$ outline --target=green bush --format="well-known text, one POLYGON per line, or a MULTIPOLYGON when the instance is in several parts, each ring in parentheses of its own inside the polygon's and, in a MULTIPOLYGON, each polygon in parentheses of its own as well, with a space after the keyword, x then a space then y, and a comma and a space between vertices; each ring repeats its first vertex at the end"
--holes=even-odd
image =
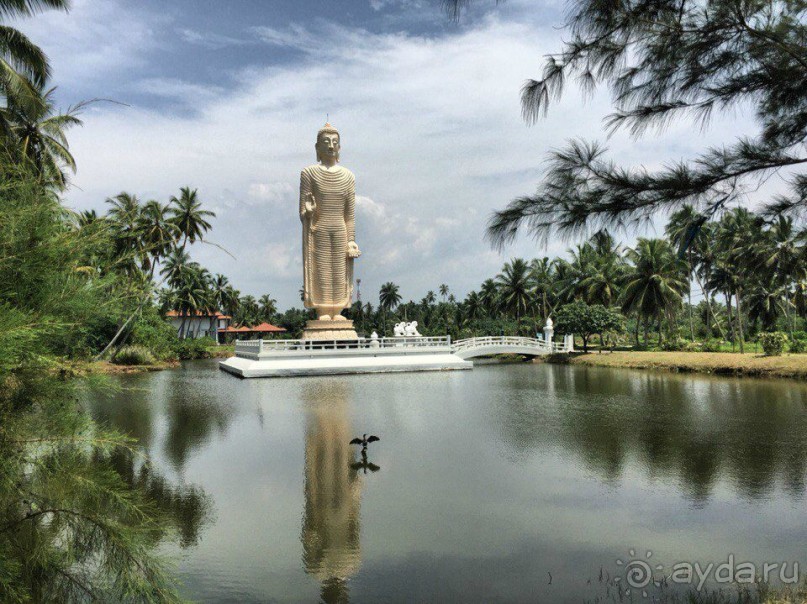
POLYGON ((686 350, 687 346, 687 342, 679 337, 677 338, 672 338, 662 342, 661 346, 661 350, 666 351, 673 351, 677 352, 686 350))
POLYGON ((183 360, 188 360, 210 358, 211 355, 208 349, 211 346, 215 346, 216 342, 211 338, 206 337, 195 339, 187 339, 180 341, 177 350, 179 358, 183 360))
POLYGON ((155 308, 151 307, 144 310, 142 314, 135 323, 131 333, 130 342, 135 345, 139 345, 148 348, 159 360, 174 360, 179 357, 178 352, 180 341, 177 336, 176 329, 161 317, 155 308))
POLYGON ((717 339, 710 339, 703 342, 701 346, 701 351, 706 352, 720 352, 721 350, 722 342, 717 339))
POLYGON ((149 349, 143 346, 135 345, 129 345, 121 348, 115 355, 112 362, 118 365, 147 365, 154 364, 156 361, 154 356, 149 349))
POLYGON ((789 346, 789 351, 792 353, 802 353, 807 352, 807 340, 798 339, 794 339, 789 346))
POLYGON ((788 340, 788 339, 785 333, 776 331, 778 332, 761 332, 759 335, 759 340, 764 352, 766 356, 776 356, 781 355, 788 340))

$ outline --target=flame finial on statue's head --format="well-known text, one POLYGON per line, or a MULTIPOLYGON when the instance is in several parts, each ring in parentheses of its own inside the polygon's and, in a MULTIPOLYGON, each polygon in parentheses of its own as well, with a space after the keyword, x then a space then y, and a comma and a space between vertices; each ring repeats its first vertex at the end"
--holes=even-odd
POLYGON ((336 143, 336 161, 339 162, 339 145, 341 138, 341 136, 336 128, 327 121, 326 124, 317 132, 317 141, 315 146, 317 153, 317 161, 321 161, 321 155, 319 147, 322 140, 325 135, 336 135, 337 138, 336 143))

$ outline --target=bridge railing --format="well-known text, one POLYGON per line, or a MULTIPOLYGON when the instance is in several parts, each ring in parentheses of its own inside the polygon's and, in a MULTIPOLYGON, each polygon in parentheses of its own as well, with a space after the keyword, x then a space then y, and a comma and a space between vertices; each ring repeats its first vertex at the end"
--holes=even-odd
POLYGON ((473 348, 496 347, 520 347, 533 348, 545 352, 568 352, 567 346, 563 343, 547 342, 541 339, 527 337, 513 336, 484 336, 480 337, 467 338, 455 341, 452 348, 455 351, 465 350, 473 348))

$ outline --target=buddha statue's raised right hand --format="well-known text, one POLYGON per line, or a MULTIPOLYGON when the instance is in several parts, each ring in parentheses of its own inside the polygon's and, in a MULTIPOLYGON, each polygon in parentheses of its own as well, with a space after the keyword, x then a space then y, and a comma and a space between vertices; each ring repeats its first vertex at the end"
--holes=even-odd
POLYGON ((316 200, 313 193, 308 193, 308 199, 305 200, 303 212, 301 217, 305 217, 311 215, 313 215, 316 210, 317 206, 316 200))

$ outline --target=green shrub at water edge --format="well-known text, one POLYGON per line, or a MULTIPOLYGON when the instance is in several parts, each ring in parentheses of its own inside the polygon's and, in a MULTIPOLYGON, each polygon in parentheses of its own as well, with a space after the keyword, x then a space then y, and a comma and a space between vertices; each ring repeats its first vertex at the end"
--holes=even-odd
POLYGON ((137 345, 129 345, 121 348, 115 355, 112 362, 118 365, 150 365, 156 362, 154 355, 145 347, 137 345))
POLYGON ((145 347, 159 360, 174 360, 178 358, 178 350, 180 343, 176 329, 163 319, 152 306, 143 310, 142 314, 134 324, 130 338, 131 344, 138 345, 145 347))
POLYGON ((673 338, 662 342, 661 346, 661 350, 666 351, 672 351, 677 352, 686 350, 688 343, 684 340, 679 337, 677 338, 673 338))
POLYGON ((782 332, 761 332, 759 335, 759 340, 764 352, 765 356, 776 356, 781 355, 788 340, 787 336, 782 332))
POLYGON ((711 339, 703 342, 701 346, 701 351, 706 352, 720 352, 722 344, 720 340, 715 339, 711 339))
POLYGON ((212 338, 205 337, 203 338, 182 340, 179 344, 177 351, 178 355, 181 360, 186 360, 210 358, 211 356, 208 348, 217 344, 212 338))
POLYGON ((807 341, 798 339, 794 339, 794 340, 790 342, 789 348, 789 352, 794 353, 803 353, 807 352, 807 341))

